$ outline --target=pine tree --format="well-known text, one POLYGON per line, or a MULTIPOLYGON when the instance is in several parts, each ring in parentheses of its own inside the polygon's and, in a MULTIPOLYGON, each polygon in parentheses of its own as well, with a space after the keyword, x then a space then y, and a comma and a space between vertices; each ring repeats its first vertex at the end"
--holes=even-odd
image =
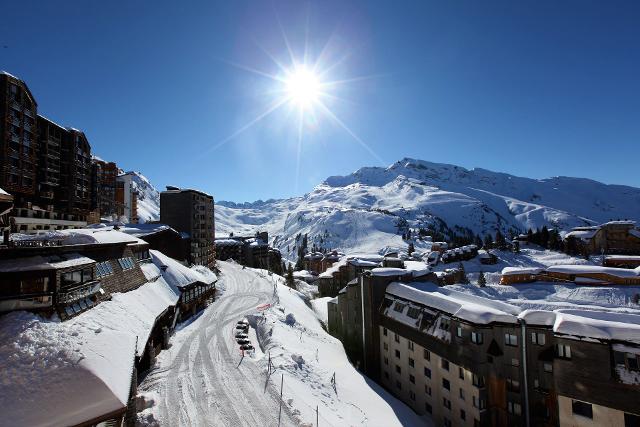
POLYGON ((548 248, 549 246, 549 240, 550 234, 548 229, 545 224, 545 226, 543 226, 541 231, 540 234, 540 240, 539 244, 544 248, 548 248))
POLYGON ((484 274, 483 271, 480 271, 478 279, 478 283, 479 287, 486 287, 486 279, 484 274))
POLYGON ((460 283, 464 284, 468 284, 470 283, 468 278, 466 274, 464 266, 462 262, 459 262, 458 266, 458 270, 461 272, 461 276, 460 283))
POLYGON ((288 287, 293 288, 295 289, 295 285, 293 273, 293 267, 289 263, 287 270, 286 283, 288 287))
POLYGON ((499 228, 496 232, 495 240, 496 246, 500 249, 505 249, 506 245, 506 240, 504 236, 501 232, 499 228))
POLYGON ((640 293, 635 293, 633 297, 633 303, 637 305, 640 304, 640 293))
POLYGON ((415 250, 413 242, 410 242, 408 246, 408 251, 407 249, 408 255, 411 255, 415 250))
POLYGON ((493 240, 490 234, 486 234, 484 240, 483 248, 488 249, 492 248, 493 244, 493 240))
POLYGON ((515 240, 514 243, 513 247, 513 251, 516 253, 520 253, 520 244, 518 240, 515 240))

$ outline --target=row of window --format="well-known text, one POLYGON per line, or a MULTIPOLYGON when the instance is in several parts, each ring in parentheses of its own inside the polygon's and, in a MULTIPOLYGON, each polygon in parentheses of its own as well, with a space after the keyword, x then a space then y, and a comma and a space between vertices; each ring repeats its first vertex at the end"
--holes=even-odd
POLYGON ((122 270, 126 270, 133 269, 135 266, 135 262, 132 257, 124 257, 126 258, 121 258, 117 260, 122 270))
POLYGON ((108 276, 114 273, 111 263, 109 261, 105 261, 96 264, 96 274, 98 278, 100 278, 108 276))

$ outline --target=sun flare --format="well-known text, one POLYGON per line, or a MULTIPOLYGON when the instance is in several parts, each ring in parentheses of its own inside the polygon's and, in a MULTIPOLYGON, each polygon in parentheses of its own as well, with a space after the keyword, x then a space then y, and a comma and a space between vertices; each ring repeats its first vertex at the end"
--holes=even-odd
POLYGON ((289 73, 285 80, 285 91, 289 100, 300 107, 310 107, 319 100, 322 93, 321 88, 321 82, 314 72, 303 66, 299 66, 289 73))

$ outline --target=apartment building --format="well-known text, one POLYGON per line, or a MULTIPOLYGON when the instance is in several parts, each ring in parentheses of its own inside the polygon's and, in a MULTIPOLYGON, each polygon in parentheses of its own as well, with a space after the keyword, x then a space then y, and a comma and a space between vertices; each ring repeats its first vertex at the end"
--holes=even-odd
POLYGON ((637 425, 640 421, 640 324, 640 315, 612 312, 598 312, 581 309, 534 310, 441 287, 399 269, 375 269, 355 280, 328 305, 328 331, 343 341, 347 353, 352 363, 419 413, 431 415, 436 425, 451 426, 586 426, 607 425, 624 427, 637 425))
POLYGON ((0 187, 14 197, 14 210, 11 215, 11 231, 25 233, 81 227, 85 226, 91 203, 90 145, 84 133, 76 129, 62 127, 51 120, 37 114, 37 104, 27 85, 21 79, 4 72, 0 72, 0 187))
POLYGON ((565 236, 565 239, 575 239, 581 252, 591 254, 599 254, 603 253, 612 254, 636 254, 640 253, 640 229, 637 228, 635 221, 611 221, 597 226, 581 227, 575 228, 565 236))
POLYGON ((118 216, 124 216, 129 223, 138 223, 139 221, 137 210, 137 192, 133 181, 134 175, 132 172, 117 175, 116 182, 115 203, 118 209, 118 216))
POLYGON ((177 187, 167 186, 167 190, 162 192, 160 196, 160 222, 166 224, 180 232, 188 234, 191 240, 190 263, 211 267, 215 265, 215 259, 214 202, 213 197, 203 192, 191 189, 181 189, 177 187))
POLYGON ((118 168, 115 162, 109 162, 93 157, 91 161, 91 211, 97 211, 99 218, 108 218, 112 220, 118 220, 124 211, 124 207, 116 202, 116 179, 118 175, 118 168))
POLYGON ((0 154, 1 158, 0 177, 0 187, 14 196, 15 205, 21 206, 35 197, 37 188, 36 182, 37 178, 36 170, 37 158, 36 152, 37 136, 37 104, 27 85, 20 79, 5 72, 0 72, 0 154))

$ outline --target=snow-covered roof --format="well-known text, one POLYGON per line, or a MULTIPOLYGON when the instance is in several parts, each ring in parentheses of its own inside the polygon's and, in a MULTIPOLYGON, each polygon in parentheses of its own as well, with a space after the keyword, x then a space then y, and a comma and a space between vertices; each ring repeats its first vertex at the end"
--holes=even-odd
POLYGON ((217 276, 206 267, 199 268, 197 267, 190 268, 156 250, 150 250, 151 257, 153 262, 161 271, 162 276, 169 285, 181 288, 192 284, 198 282, 210 284, 217 280, 217 276), (168 267, 163 272, 162 269, 164 266, 168 267))
POLYGON ((411 273, 405 269, 401 268, 387 267, 382 267, 378 268, 375 268, 370 271, 373 276, 383 276, 387 277, 396 276, 401 276, 411 273))
POLYGON ((621 260, 636 261, 640 261, 640 255, 606 255, 605 258, 607 260, 621 260))
POLYGON ((522 311, 519 307, 502 302, 448 289, 429 282, 407 283, 393 282, 386 289, 387 294, 393 295, 449 314, 455 317, 478 324, 488 324, 496 322, 505 323, 517 323, 517 316, 522 311))
POLYGON ((230 238, 216 238, 215 241, 215 245, 218 246, 242 246, 243 242, 242 241, 230 238))
POLYGON ((596 273, 605 274, 618 277, 627 278, 632 278, 640 276, 640 267, 633 269, 629 269, 609 267, 605 267, 593 265, 555 265, 547 268, 546 271, 551 272, 567 274, 594 274, 596 273))
POLYGON ((538 274, 542 272, 544 268, 526 267, 504 267, 501 273, 503 275, 509 275, 530 274, 538 274))
POLYGON ((413 275, 413 277, 419 277, 428 274, 431 270, 428 265, 421 261, 416 261, 408 260, 404 261, 405 269, 413 275))
POLYGON ((584 240, 588 240, 594 237, 595 235, 599 230, 599 228, 593 228, 595 229, 581 230, 574 230, 570 232, 565 235, 565 239, 569 237, 572 237, 584 240))
MULTIPOLYGON (((35 315, 22 311, 6 314, 0 319, 0 382, 2 389, 0 400, 4 420, 11 423, 42 426, 75 425, 118 410, 124 410, 128 401, 134 363, 136 336, 106 328, 91 329, 69 322, 45 321, 35 315)), ((77 317, 92 313, 93 309, 77 317)))
POLYGON ((306 270, 302 270, 298 271, 294 271, 293 273, 293 277, 297 279, 304 280, 314 280, 318 278, 318 276, 313 274, 310 272, 306 270))
POLYGON ((47 256, 37 256, 0 260, 0 272, 18 272, 23 271, 46 270, 59 269, 90 264, 95 263, 95 260, 75 253, 70 254, 47 256))
POLYGON ((640 315, 631 314, 606 312, 575 309, 562 309, 554 312, 555 316, 553 327, 553 331, 558 334, 607 340, 623 341, 640 344, 640 315))
POLYGON ((94 226, 89 228, 61 230, 43 232, 33 235, 15 233, 11 234, 11 240, 18 241, 39 241, 44 240, 59 241, 61 245, 76 245, 108 243, 126 243, 130 245, 147 244, 146 242, 132 235, 113 229, 113 226, 108 226, 96 227, 94 226))
POLYGON ((375 267, 379 266, 379 262, 370 261, 357 258, 355 259, 349 259, 348 262, 351 265, 358 267, 375 267))

